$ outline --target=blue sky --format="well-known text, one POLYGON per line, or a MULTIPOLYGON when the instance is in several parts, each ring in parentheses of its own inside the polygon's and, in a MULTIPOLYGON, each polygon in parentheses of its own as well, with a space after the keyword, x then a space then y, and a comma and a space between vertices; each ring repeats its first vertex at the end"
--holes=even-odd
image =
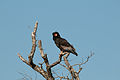
MULTIPOLYGON (((37 79, 43 79, 43 78, 28 66, 25 64, 18 58, 17 53, 20 53, 23 57, 27 59, 27 55, 30 53, 31 47, 31 33, 33 29, 35 22, 38 21, 39 25, 38 31, 37 34, 37 40, 41 39, 43 43, 44 52, 48 54, 49 59, 51 64, 54 61, 58 58, 59 50, 55 45, 52 39, 52 32, 57 31, 72 44, 73 44, 76 49, 79 56, 77 57, 71 54, 68 60, 72 60, 71 63, 79 63, 82 57, 84 59, 89 55, 91 51, 95 52, 95 55, 91 58, 87 64, 83 65, 83 69, 80 75, 81 80, 120 80, 120 57, 119 59, 120 53, 120 1, 118 0, 63 0, 10 0, 1 0, 0 3, 0 37, 1 35, 0 44, 0 48, 1 54, 0 59, 0 63, 2 63, 0 67, 0 79, 3 80, 18 80, 23 77, 17 72, 22 72, 29 75, 30 76, 34 79, 36 74, 37 74, 37 79)), ((37 50, 35 56, 34 61, 36 64, 42 61, 41 60, 38 49, 37 50)))

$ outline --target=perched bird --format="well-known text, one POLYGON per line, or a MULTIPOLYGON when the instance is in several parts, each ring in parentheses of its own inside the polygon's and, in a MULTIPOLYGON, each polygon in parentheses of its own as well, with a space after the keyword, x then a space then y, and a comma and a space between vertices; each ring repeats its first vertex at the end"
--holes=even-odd
POLYGON ((61 38, 60 34, 57 32, 53 32, 52 35, 53 35, 53 39, 56 45, 61 51, 66 52, 72 53, 77 56, 78 56, 78 55, 75 50, 75 49, 68 41, 63 38, 61 38))

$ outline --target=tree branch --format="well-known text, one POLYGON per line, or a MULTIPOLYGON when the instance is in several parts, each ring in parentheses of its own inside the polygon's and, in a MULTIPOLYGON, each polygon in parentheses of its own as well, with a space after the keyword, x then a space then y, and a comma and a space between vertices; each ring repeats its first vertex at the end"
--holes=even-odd
POLYGON ((40 52, 41 56, 43 59, 46 65, 47 72, 49 77, 53 78, 51 70, 51 68, 55 66, 60 63, 63 55, 66 55, 61 53, 63 53, 62 50, 60 54, 59 55, 59 59, 52 64, 50 66, 47 56, 47 54, 44 54, 44 52, 42 46, 42 41, 40 40, 38 41, 38 45, 40 52))
POLYGON ((42 43, 41 40, 38 41, 38 45, 40 45, 38 46, 39 47, 40 53, 42 58, 42 57, 46 65, 46 70, 47 70, 48 78, 49 80, 54 80, 54 78, 51 71, 51 67, 50 68, 49 61, 48 61, 47 54, 44 54, 43 49, 42 49, 42 43), (50 78, 50 79, 49 78, 50 78))
POLYGON ((81 65, 82 65, 88 62, 90 58, 95 54, 93 53, 92 53, 86 58, 88 59, 80 64, 81 65))
POLYGON ((32 48, 30 53, 28 57, 29 58, 29 62, 30 64, 33 60, 32 61, 36 48, 36 33, 38 25, 38 22, 36 22, 34 29, 34 30, 31 35, 32 37, 32 48))
POLYGON ((79 80, 79 75, 70 64, 67 59, 67 57, 68 57, 70 53, 67 53, 66 56, 62 57, 64 58, 65 65, 66 63, 67 68, 69 71, 72 77, 72 79, 70 80, 75 80, 73 79, 78 80, 79 80))
POLYGON ((30 53, 28 57, 29 59, 29 61, 25 60, 18 52, 18 57, 25 63, 35 70, 36 71, 40 73, 43 77, 47 79, 47 72, 41 67, 40 67, 37 65, 33 63, 33 59, 36 48, 36 33, 38 25, 38 23, 37 21, 34 28, 34 32, 33 30, 31 37, 32 35, 32 48, 30 53))
POLYGON ((40 40, 39 39, 38 44, 39 50, 42 58, 43 56, 44 58, 44 54, 42 46, 42 41, 40 40))
POLYGON ((33 64, 35 63, 31 64, 26 60, 18 53, 18 57, 25 63, 35 70, 36 71, 40 73, 43 77, 47 78, 47 72, 45 71, 44 70, 42 67, 38 67, 40 66, 33 64))
MULTIPOLYGON (((52 64, 49 64, 49 61, 47 57, 47 54, 44 54, 44 52, 42 46, 42 41, 40 40, 38 41, 38 45, 40 52, 41 57, 43 58, 44 62, 42 63, 40 64, 40 68, 38 65, 34 64, 33 59, 36 49, 36 34, 38 26, 38 22, 36 22, 34 28, 34 29, 31 35, 32 39, 32 48, 30 53, 28 57, 28 61, 26 60, 18 53, 18 57, 25 63, 31 67, 33 69, 39 73, 47 80, 55 80, 55 78, 54 78, 52 73, 51 68, 59 64, 65 68, 69 71, 72 77, 72 78, 71 80, 72 80, 76 79, 74 80, 79 80, 79 74, 81 71, 82 70, 81 65, 87 63, 89 59, 89 58, 93 56, 93 54, 92 54, 86 58, 88 59, 80 64, 75 64, 71 66, 68 60, 69 59, 67 59, 70 54, 71 53, 65 52, 63 54, 62 50, 59 55, 59 59, 52 64), (79 65, 79 70, 77 71, 74 70, 73 66, 76 66, 79 65), (60 63, 62 59, 62 57, 63 57, 65 64, 66 65, 60 64, 60 63), (46 71, 47 70, 46 72, 43 68, 43 64, 44 63, 45 63, 46 67, 46 71)), ((68 79, 68 75, 67 77, 63 76, 59 76, 57 75, 58 78, 60 78, 60 80, 65 79, 70 80, 69 77, 68 79)))
POLYGON ((69 76, 66 77, 64 76, 59 76, 56 72, 52 72, 57 76, 54 78, 60 78, 60 80, 64 79, 69 80, 71 80, 67 77, 69 76))
POLYGON ((59 64, 62 66, 68 70, 70 69, 66 66, 62 64, 59 64))
POLYGON ((59 55, 59 59, 57 61, 50 65, 51 68, 55 66, 60 63, 63 55, 62 52, 63 54, 62 50, 61 53, 59 55))

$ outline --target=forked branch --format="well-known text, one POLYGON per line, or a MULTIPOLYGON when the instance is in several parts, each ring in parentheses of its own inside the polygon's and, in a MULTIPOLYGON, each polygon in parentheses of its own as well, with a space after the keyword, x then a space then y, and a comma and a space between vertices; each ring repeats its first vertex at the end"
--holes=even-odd
POLYGON ((63 53, 61 50, 61 53, 59 55, 59 59, 53 63, 51 64, 50 64, 46 53, 45 55, 42 47, 42 41, 40 40, 38 41, 38 45, 40 52, 40 54, 42 58, 44 61, 44 62, 40 64, 41 66, 36 65, 33 61, 33 59, 36 49, 37 45, 36 44, 36 34, 38 26, 38 22, 36 22, 35 25, 34 29, 31 35, 32 39, 32 48, 28 57, 28 61, 25 59, 18 53, 18 57, 25 63, 31 67, 33 69, 39 73, 47 80, 55 80, 55 77, 53 77, 53 74, 51 70, 53 67, 59 64, 65 68, 70 72, 72 79, 68 78, 68 75, 67 77, 63 76, 59 76, 57 75, 58 78, 60 78, 60 80, 64 79, 71 80, 75 80, 73 79, 78 80, 79 80, 79 74, 81 71, 82 70, 81 65, 87 63, 90 57, 94 55, 92 54, 89 56, 88 56, 87 60, 83 62, 80 64, 70 65, 70 64, 67 58, 68 58, 68 57, 70 53, 66 52, 63 53), (75 65, 79 65, 79 70, 77 71, 74 70, 73 66, 77 66, 75 65), (65 64, 65 65, 59 63, 62 61, 62 57, 63 57, 65 64), (43 64, 45 63, 46 70, 43 69, 43 64))
POLYGON ((33 63, 33 59, 36 48, 36 33, 38 25, 38 23, 37 21, 34 28, 34 32, 33 30, 31 37, 32 35, 32 48, 30 53, 28 57, 30 59, 28 61, 26 60, 18 53, 19 58, 25 63, 35 70, 36 71, 40 73, 43 77, 47 79, 47 72, 41 67, 40 67, 37 65, 33 63))
POLYGON ((41 40, 38 41, 38 45, 40 52, 42 59, 43 57, 44 62, 46 65, 46 69, 47 71, 44 70, 42 66, 43 64, 39 64, 42 65, 39 67, 38 65, 34 64, 33 59, 36 49, 36 34, 38 26, 38 22, 36 22, 34 29, 31 35, 32 39, 32 48, 30 53, 28 57, 29 60, 28 61, 25 59, 18 53, 18 57, 25 63, 35 70, 36 71, 40 73, 46 80, 54 80, 54 78, 51 71, 51 68, 55 66, 60 63, 63 55, 60 54, 59 57, 59 59, 52 64, 50 66, 49 61, 47 57, 47 54, 44 54, 43 47, 42 49, 42 44, 41 40))

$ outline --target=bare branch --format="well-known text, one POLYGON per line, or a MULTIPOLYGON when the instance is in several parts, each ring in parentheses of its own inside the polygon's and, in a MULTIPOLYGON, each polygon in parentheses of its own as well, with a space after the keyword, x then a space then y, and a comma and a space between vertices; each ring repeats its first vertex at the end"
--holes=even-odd
POLYGON ((20 59, 25 63, 29 65, 28 61, 26 60, 18 53, 19 54, 17 54, 20 59))
POLYGON ((33 78, 28 75, 24 73, 19 72, 17 72, 23 76, 23 79, 27 80, 28 79, 33 80, 31 79, 33 78))
POLYGON ((79 75, 70 64, 67 59, 67 57, 68 57, 70 53, 67 53, 66 56, 62 57, 64 58, 64 61, 72 77, 72 79, 70 80, 75 80, 73 79, 78 80, 79 80, 79 75))
POLYGON ((29 63, 32 64, 33 64, 33 58, 36 48, 36 33, 38 25, 38 23, 37 21, 34 28, 34 32, 33 30, 31 37, 32 35, 32 48, 30 53, 28 57, 29 59, 29 63))
POLYGON ((80 64, 81 65, 82 65, 88 62, 90 58, 94 55, 94 53, 90 53, 92 54, 86 58, 88 59, 80 64))
POLYGON ((39 47, 38 45, 40 52, 41 56, 43 59, 46 65, 47 75, 48 73, 48 78, 50 78, 50 80, 54 80, 54 77, 52 75, 51 68, 49 64, 48 57, 47 59, 47 54, 44 54, 42 47, 42 41, 40 39, 38 42, 39 47))
MULTIPOLYGON (((71 80, 75 80, 73 79, 78 80, 79 80, 79 74, 81 71, 82 70, 81 65, 87 63, 90 57, 92 57, 94 53, 93 53, 89 56, 88 56, 86 61, 84 61, 80 64, 75 64, 71 66, 68 60, 69 59, 67 59, 70 54, 71 53, 65 52, 63 54, 62 50, 59 55, 59 59, 53 63, 51 64, 49 64, 49 61, 46 53, 45 55, 42 47, 42 41, 40 40, 38 41, 38 45, 40 52, 40 54, 44 61, 42 62, 44 63, 38 63, 40 64, 40 68, 38 65, 34 64, 33 59, 36 49, 36 34, 38 26, 38 22, 36 22, 34 28, 34 29, 31 35, 32 39, 32 48, 28 57, 29 60, 28 61, 26 60, 18 53, 18 57, 25 63, 31 67, 33 69, 39 73, 47 80, 55 80, 55 79, 52 74, 51 68, 59 64, 65 68, 69 71, 72 77, 72 78, 71 80), (73 66, 77 66, 77 65, 79 66, 79 70, 77 71, 74 70, 73 66), (65 64, 65 65, 59 63, 62 61, 62 57, 63 57, 65 64), (43 65, 45 62, 46 68, 46 72, 43 68, 43 65)), ((57 77, 55 78, 60 78, 60 80, 65 79, 70 80, 69 78, 62 75, 63 76, 60 76, 56 74, 57 77)))
POLYGON ((67 66, 70 73, 72 77, 72 80, 74 80, 74 75, 72 69, 71 71, 71 67, 67 59, 67 57, 68 57, 70 53, 67 53, 69 54, 65 54, 67 55, 63 57, 66 65, 67 66))
POLYGON ((79 74, 81 72, 82 68, 79 68, 78 72, 77 73, 79 74))
POLYGON ((79 69, 77 73, 79 74, 81 71, 82 70, 81 65, 86 64, 89 60, 94 54, 95 53, 91 53, 90 56, 87 57, 86 61, 81 60, 84 61, 80 64, 75 64, 71 66, 74 67, 72 66, 77 66, 78 65, 79 67, 79 69))
POLYGON ((36 33, 38 25, 38 22, 36 22, 34 29, 34 31, 32 33, 32 48, 30 53, 28 57, 29 59, 29 61, 26 60, 18 53, 19 58, 25 63, 35 70, 36 71, 40 73, 43 77, 47 79, 47 72, 41 67, 40 67, 37 65, 33 63, 33 58, 36 48, 36 33))
POLYGON ((40 39, 38 42, 38 46, 40 51, 41 57, 44 57, 44 51, 43 53, 42 43, 40 39))
POLYGON ((63 55, 62 52, 63 54, 62 50, 61 53, 59 55, 59 59, 57 61, 50 65, 51 68, 55 66, 60 63, 63 55))
POLYGON ((55 72, 53 70, 53 73, 57 76, 54 78, 60 78, 60 80, 65 79, 70 80, 67 75, 66 77, 64 76, 60 76, 55 72))
MULTIPOLYGON (((36 33, 38 25, 38 23, 37 21, 34 28, 34 32, 33 30, 31 37, 32 35, 32 47, 31 52, 28 57, 29 58, 33 58, 36 48, 36 33)), ((31 61, 31 60, 30 59, 30 61, 31 61)))
POLYGON ((66 66, 62 64, 59 64, 62 66, 68 70, 70 69, 66 66))
POLYGON ((43 68, 42 70, 42 68, 38 66, 33 63, 34 64, 31 64, 26 60, 18 53, 19 58, 25 63, 35 70, 36 71, 40 73, 43 77, 47 78, 47 73, 46 70, 45 72, 43 68))

